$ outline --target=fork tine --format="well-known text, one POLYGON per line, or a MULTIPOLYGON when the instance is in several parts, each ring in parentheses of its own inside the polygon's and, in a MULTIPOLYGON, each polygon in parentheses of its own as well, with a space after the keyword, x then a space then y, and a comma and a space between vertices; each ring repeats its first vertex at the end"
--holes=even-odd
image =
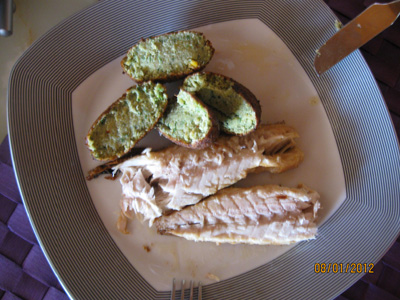
POLYGON ((182 280, 181 285, 181 300, 184 300, 184 290, 185 280, 182 280))
POLYGON ((169 299, 174 300, 175 300, 175 278, 174 278, 172 283, 172 287, 171 298, 169 299))
POLYGON ((193 282, 191 279, 190 284, 190 295, 189 300, 193 300, 193 282))
POLYGON ((202 300, 202 284, 203 283, 199 282, 198 287, 198 300, 202 300))
MULTIPOLYGON (((190 281, 189 294, 189 300, 194 300, 194 284, 193 280, 190 281)), ((176 292, 176 282, 175 278, 173 278, 172 285, 171 300, 175 300, 176 292)), ((181 295, 180 299, 183 300, 184 300, 185 294, 185 280, 182 280, 181 283, 181 295)), ((200 281, 198 284, 198 295, 197 300, 202 300, 202 284, 200 281)))

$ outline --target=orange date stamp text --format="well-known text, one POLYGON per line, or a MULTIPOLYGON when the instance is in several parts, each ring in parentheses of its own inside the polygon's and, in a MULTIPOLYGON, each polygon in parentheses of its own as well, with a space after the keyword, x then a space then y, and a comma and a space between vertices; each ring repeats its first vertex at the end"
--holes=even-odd
POLYGON ((374 273, 374 264, 372 263, 315 263, 314 268, 314 272, 317 273, 352 273, 356 274, 365 273, 374 273))

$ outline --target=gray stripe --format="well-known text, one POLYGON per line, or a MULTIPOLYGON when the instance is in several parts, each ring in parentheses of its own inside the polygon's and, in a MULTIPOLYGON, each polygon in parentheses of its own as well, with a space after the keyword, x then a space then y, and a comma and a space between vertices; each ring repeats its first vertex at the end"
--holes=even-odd
POLYGON ((140 38, 230 20, 257 17, 268 26, 282 39, 298 60, 317 90, 330 121, 344 168, 347 199, 334 215, 321 226, 317 240, 300 244, 271 262, 239 276, 204 287, 204 299, 332 298, 360 278, 363 274, 313 274, 315 262, 326 263, 376 262, 388 248, 400 230, 399 191, 399 150, 395 134, 382 98, 372 76, 359 52, 354 53, 343 62, 318 79, 311 65, 317 48, 335 32, 333 24, 335 17, 322 1, 309 0, 299 1, 221 1, 164 1, 161 6, 158 1, 149 1, 145 4, 123 1, 103 1, 61 23, 31 46, 14 67, 10 78, 8 112, 10 141, 15 169, 23 199, 38 238, 52 266, 72 299, 165 299, 169 294, 156 292, 130 264, 112 240, 95 210, 79 163, 72 120, 71 94, 82 81, 107 63, 123 54, 140 38), (313 32, 304 33, 304 24, 315 23, 313 32))

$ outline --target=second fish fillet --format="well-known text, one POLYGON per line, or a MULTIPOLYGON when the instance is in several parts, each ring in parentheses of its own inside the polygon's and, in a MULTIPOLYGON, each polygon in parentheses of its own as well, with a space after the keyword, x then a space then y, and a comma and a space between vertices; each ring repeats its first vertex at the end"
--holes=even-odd
POLYGON ((157 219, 155 225, 160 233, 179 236, 189 240, 236 244, 241 243, 267 245, 272 244, 276 245, 289 244, 296 242, 315 238, 317 231, 315 220, 320 206, 318 193, 303 185, 296 188, 290 188, 274 185, 267 185, 248 188, 226 188, 196 204, 157 219))

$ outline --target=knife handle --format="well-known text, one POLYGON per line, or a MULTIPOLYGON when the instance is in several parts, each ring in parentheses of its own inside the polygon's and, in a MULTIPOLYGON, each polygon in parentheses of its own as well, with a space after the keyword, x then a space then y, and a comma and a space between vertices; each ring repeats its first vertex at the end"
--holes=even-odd
POLYGON ((12 0, 0 0, 0 36, 9 36, 12 34, 13 26, 13 13, 15 10, 15 5, 12 0))
POLYGON ((398 17, 400 13, 400 0, 396 0, 396 1, 391 2, 387 4, 398 17))

